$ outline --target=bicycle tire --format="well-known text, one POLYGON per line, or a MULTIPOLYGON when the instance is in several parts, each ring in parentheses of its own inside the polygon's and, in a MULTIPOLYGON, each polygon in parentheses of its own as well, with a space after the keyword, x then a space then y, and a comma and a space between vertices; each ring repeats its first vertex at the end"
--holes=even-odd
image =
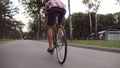
POLYGON ((61 47, 58 45, 58 42, 57 42, 56 53, 57 53, 57 58, 60 64, 64 64, 66 60, 66 57, 67 57, 67 39, 66 39, 66 33, 64 27, 62 25, 58 29, 56 34, 56 39, 57 39, 57 41, 58 41, 57 35, 58 36, 58 33, 60 29, 63 31, 63 34, 64 34, 64 40, 63 39, 61 39, 62 40, 62 46, 64 46, 66 48, 64 49, 64 56, 63 56, 63 59, 60 59, 60 54, 58 48, 61 47), (64 42, 63 42, 64 41, 64 42), (64 44, 63 44, 64 43, 64 44))

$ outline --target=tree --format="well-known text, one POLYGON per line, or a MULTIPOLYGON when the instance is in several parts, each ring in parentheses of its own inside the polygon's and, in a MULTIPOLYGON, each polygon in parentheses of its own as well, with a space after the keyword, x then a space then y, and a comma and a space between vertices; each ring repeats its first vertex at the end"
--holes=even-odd
POLYGON ((69 16, 69 22, 70 34, 70 38, 72 41, 73 37, 73 30, 72 23, 72 19, 70 7, 70 0, 68 0, 68 4, 69 16))
POLYGON ((73 25, 73 35, 74 39, 78 39, 76 40, 82 39, 86 39, 88 37, 89 33, 89 24, 87 22, 89 21, 87 17, 88 17, 88 15, 83 13, 76 13, 72 14, 73 19, 72 17, 72 19, 74 24, 73 25))
POLYGON ((23 4, 26 6, 26 9, 29 14, 33 19, 34 20, 36 20, 37 17, 38 21, 37 19, 38 26, 37 29, 36 38, 39 39, 39 34, 41 36, 42 32, 42 28, 41 24, 42 26, 42 21, 41 21, 43 14, 42 12, 45 5, 46 0, 20 0, 22 3, 23 4))
POLYGON ((83 0, 83 3, 88 7, 88 11, 90 23, 90 33, 92 37, 91 39, 93 39, 93 34, 92 36, 93 31, 92 26, 91 13, 91 11, 90 11, 93 6, 93 3, 89 0, 83 0))
MULTIPOLYGON (((89 30, 90 25, 88 24, 89 20, 88 18, 89 16, 90 15, 86 14, 80 12, 78 13, 73 13, 72 16, 73 32, 73 39, 79 40, 80 39, 89 39, 90 37, 90 33, 89 35, 90 28, 89 30)), ((112 30, 117 29, 115 30, 120 30, 120 11, 119 13, 111 14, 104 15, 102 14, 98 14, 97 18, 98 16, 98 23, 99 21, 98 26, 98 33, 99 31, 108 30, 112 30), (119 15, 117 17, 117 23, 116 20, 115 15, 119 15)), ((67 32, 67 38, 70 39, 69 28, 69 21, 70 20, 66 19, 64 25, 65 23, 66 34, 67 32)), ((95 22, 95 13, 91 13, 91 20, 94 22, 95 22)), ((95 30, 95 28, 97 27, 93 26, 94 32, 95 30)), ((91 23, 93 24, 91 25, 95 25, 95 23, 91 23)))
MULTIPOLYGON (((0 1, 0 38, 12 38, 10 37, 11 35, 12 34, 12 36, 14 36, 14 38, 17 38, 19 34, 18 32, 20 31, 16 29, 14 29, 16 26, 19 26, 19 25, 16 25, 15 27, 14 22, 15 20, 12 17, 16 13, 16 14, 18 9, 17 8, 14 8, 11 6, 12 2, 10 2, 9 0, 2 0, 0 1), (17 37, 15 37, 15 34, 17 37), (12 33, 14 33, 14 35, 12 33), (14 21, 13 20, 14 20, 14 21)), ((17 21, 16 21, 17 22, 17 21)))
MULTIPOLYGON (((100 4, 102 0, 83 0, 83 3, 88 5, 89 11, 90 13, 90 9, 93 9, 93 12, 95 12, 95 33, 97 39, 98 26, 97 16, 97 12, 99 8, 100 4)), ((92 27, 91 16, 89 12, 90 23, 91 27, 90 25, 91 33, 94 31, 92 31, 92 27)))
POLYGON ((95 36, 97 40, 98 38, 98 24, 97 13, 100 6, 100 4, 102 0, 95 0, 95 5, 94 3, 95 7, 94 9, 95 13, 95 36))

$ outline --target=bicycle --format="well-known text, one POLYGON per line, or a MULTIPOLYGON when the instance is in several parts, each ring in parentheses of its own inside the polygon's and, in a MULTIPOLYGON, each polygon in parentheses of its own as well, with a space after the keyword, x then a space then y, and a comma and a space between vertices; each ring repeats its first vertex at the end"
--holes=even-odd
POLYGON ((56 48, 57 58, 60 64, 62 64, 66 61, 67 53, 67 44, 66 33, 64 27, 61 25, 59 25, 58 27, 57 22, 53 28, 53 46, 55 50, 56 48), (56 28, 57 26, 57 30, 56 28))

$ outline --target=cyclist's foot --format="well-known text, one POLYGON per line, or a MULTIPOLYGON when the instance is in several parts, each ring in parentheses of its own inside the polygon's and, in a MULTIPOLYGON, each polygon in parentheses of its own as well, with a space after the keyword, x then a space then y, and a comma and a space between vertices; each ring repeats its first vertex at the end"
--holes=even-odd
POLYGON ((53 48, 48 48, 47 51, 52 54, 53 54, 54 50, 53 48))

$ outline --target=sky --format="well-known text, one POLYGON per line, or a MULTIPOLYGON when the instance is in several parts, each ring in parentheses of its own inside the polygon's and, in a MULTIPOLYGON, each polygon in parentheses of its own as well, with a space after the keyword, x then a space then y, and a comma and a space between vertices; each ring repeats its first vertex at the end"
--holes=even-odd
MULTIPOLYGON (((102 0, 101 4, 100 5, 102 6, 99 7, 98 14, 104 14, 115 13, 120 11, 120 5, 116 5, 115 2, 116 4, 115 0, 102 0)), ((24 32, 28 30, 27 29, 28 25, 27 24, 31 18, 29 17, 28 16, 28 15, 23 13, 25 10, 23 6, 17 1, 19 0, 9 0, 13 2, 13 6, 16 7, 20 8, 19 9, 19 13, 14 16, 15 19, 19 21, 22 21, 25 25, 25 27, 23 29, 24 32)), ((86 13, 87 9, 87 7, 81 2, 84 0, 70 0, 71 2, 71 13, 74 13, 77 12, 75 13, 80 12, 86 13)), ((65 16, 66 17, 68 17, 68 1, 66 0, 61 0, 66 6, 67 12, 65 16)))

